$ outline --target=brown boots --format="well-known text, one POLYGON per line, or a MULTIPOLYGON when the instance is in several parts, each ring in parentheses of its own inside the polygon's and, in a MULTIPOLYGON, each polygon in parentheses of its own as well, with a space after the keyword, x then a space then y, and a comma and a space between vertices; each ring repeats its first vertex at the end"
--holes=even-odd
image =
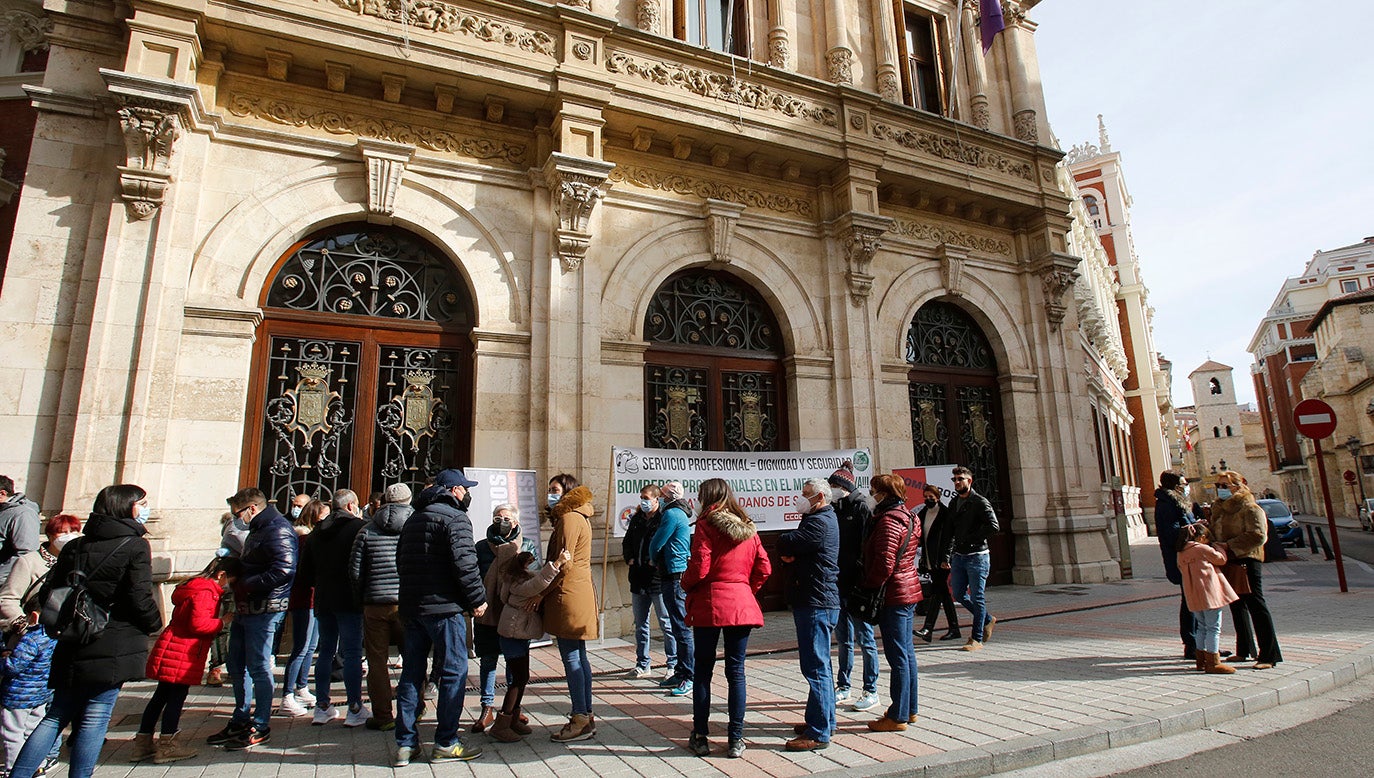
POLYGON ((1203 657, 1203 669, 1206 674, 1232 674, 1236 672, 1234 667, 1224 664, 1221 659, 1219 653, 1213 652, 1197 652, 1203 657))
POLYGON ((482 733, 492 726, 497 716, 497 708, 489 706, 484 706, 479 715, 470 727, 470 732, 475 733, 482 733))
POLYGON ((497 715, 494 724, 488 731, 489 737, 502 742, 515 742, 522 739, 523 735, 516 731, 513 726, 515 716, 504 712, 497 715))

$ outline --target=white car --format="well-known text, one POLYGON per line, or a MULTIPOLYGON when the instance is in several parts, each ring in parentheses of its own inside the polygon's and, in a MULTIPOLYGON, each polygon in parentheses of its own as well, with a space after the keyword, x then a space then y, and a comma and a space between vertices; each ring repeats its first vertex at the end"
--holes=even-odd
POLYGON ((1374 531, 1374 498, 1368 498, 1364 500, 1364 504, 1359 511, 1359 518, 1362 530, 1367 531, 1374 531))

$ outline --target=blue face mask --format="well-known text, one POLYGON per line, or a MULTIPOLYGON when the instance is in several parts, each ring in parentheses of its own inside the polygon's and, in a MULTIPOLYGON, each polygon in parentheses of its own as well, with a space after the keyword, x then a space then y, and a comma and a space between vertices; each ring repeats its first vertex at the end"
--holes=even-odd
POLYGON ((1230 499, 1233 495, 1230 489, 1222 488, 1220 487, 1217 489, 1218 499, 1223 500, 1230 499))
POLYGON ((292 518, 297 518, 301 515, 302 510, 301 506, 292 506, 290 510, 290 514, 292 518))
POLYGON ((150 517, 151 513, 150 507, 146 505, 141 504, 137 506, 134 518, 141 524, 146 524, 150 517))
POLYGON ((548 505, 550 508, 556 505, 561 499, 561 495, 553 494, 547 494, 548 505))
POLYGON ((652 499, 642 499, 640 503, 640 508, 646 513, 650 513, 654 511, 656 507, 656 501, 652 499))

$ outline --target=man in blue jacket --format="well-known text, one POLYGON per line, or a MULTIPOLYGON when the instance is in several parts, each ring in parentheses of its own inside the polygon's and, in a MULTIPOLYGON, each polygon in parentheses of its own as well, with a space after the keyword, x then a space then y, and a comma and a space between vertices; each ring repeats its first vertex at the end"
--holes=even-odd
POLYGON ((690 508, 684 497, 683 485, 677 481, 669 481, 662 486, 661 495, 665 503, 659 525, 650 542, 649 555, 658 569, 661 581, 662 597, 671 622, 676 649, 676 666, 672 675, 664 679, 659 685, 670 688, 669 696, 679 697, 690 696, 693 688, 694 666, 694 642, 691 628, 686 623, 685 593, 681 586, 681 577, 686 570, 690 552, 690 508))
POLYGON ((791 585, 788 590, 788 600, 792 608, 797 635, 800 668, 809 688, 804 722, 793 728, 797 738, 788 741, 784 747, 789 751, 813 751, 827 748, 835 728, 835 691, 830 661, 831 638, 839 618, 840 606, 838 553, 840 541, 837 516, 830 502, 830 486, 824 478, 813 478, 806 481, 792 508, 803 516, 796 529, 779 535, 777 549, 782 561, 791 564, 791 585))

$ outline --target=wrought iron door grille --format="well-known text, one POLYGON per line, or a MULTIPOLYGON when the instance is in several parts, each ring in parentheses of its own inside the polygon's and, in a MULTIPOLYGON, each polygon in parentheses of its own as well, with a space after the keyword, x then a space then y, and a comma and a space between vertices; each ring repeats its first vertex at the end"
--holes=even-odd
POLYGON ((957 396, 960 438, 964 454, 964 463, 974 472, 974 489, 997 505, 1000 499, 997 446, 1001 442, 994 413, 995 398, 992 390, 986 387, 970 386, 957 386, 957 396))
POLYGON ((751 290, 726 274, 690 271, 670 278, 658 291, 651 302, 646 316, 645 339, 649 342, 781 354, 781 343, 771 312, 751 290))
POLYGON ((947 421, 946 384, 913 382, 909 384, 909 398, 915 459, 915 466, 950 463, 947 421))
POLYGON ((380 347, 372 490, 380 491, 392 483, 407 483, 417 495, 428 478, 436 474, 451 462, 455 445, 453 414, 457 408, 463 361, 461 352, 452 350, 384 345, 380 347))
POLYGON ((725 440, 727 451, 770 451, 776 449, 778 434, 777 416, 779 412, 776 379, 772 373, 722 371, 721 384, 725 422, 725 440))
POLYGON ((449 260, 427 245, 399 229, 358 226, 315 239, 292 254, 278 272, 267 296, 267 306, 289 309, 464 325, 471 322, 462 285, 449 260))
POLYGON ((932 301, 922 306, 917 313, 908 332, 906 361, 912 365, 996 371, 995 358, 988 340, 970 316, 953 304, 939 301, 932 301))
POLYGON ((646 382, 648 390, 646 429, 646 446, 654 448, 700 450, 705 450, 708 424, 708 374, 704 368, 686 368, 646 364, 646 382))
POLYGON ((270 342, 268 399, 265 404, 262 454, 258 483, 274 504, 282 505, 295 494, 304 493, 325 500, 335 489, 347 487, 352 456, 357 383, 361 343, 293 337, 272 337, 270 342))

